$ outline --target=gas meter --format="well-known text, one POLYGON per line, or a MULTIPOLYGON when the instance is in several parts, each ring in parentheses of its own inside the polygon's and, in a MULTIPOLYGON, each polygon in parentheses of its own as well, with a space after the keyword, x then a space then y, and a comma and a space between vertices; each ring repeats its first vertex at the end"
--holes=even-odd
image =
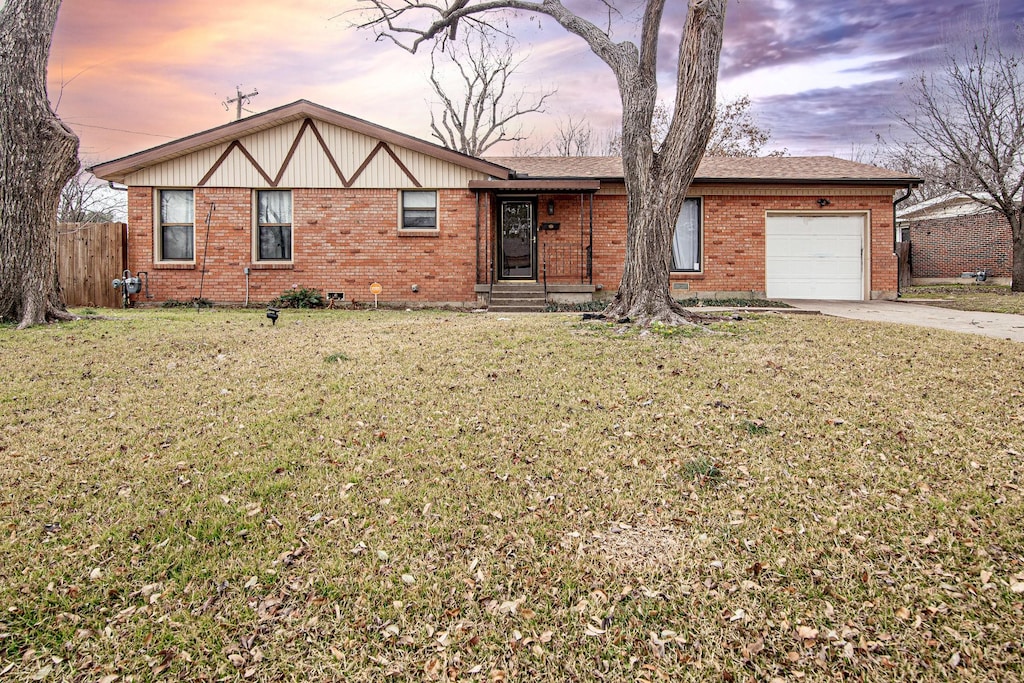
POLYGON ((130 297, 141 292, 143 287, 143 280, 145 278, 148 291, 148 273, 144 272, 139 272, 133 277, 130 270, 127 269, 122 272, 122 277, 113 280, 112 284, 115 289, 121 290, 122 296, 122 306, 125 308, 131 306, 132 302, 130 297))

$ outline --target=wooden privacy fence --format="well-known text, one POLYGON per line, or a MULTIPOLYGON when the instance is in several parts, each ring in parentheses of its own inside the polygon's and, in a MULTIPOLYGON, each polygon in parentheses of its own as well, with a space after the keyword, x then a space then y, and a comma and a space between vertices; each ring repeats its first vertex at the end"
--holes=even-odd
POLYGON ((63 223, 58 225, 58 276, 66 305, 117 308, 121 307, 121 293, 112 287, 112 280, 121 277, 127 261, 127 225, 123 223, 63 223))
POLYGON ((896 245, 896 252, 898 259, 898 291, 903 293, 911 284, 911 265, 910 260, 911 246, 911 242, 898 242, 896 245))

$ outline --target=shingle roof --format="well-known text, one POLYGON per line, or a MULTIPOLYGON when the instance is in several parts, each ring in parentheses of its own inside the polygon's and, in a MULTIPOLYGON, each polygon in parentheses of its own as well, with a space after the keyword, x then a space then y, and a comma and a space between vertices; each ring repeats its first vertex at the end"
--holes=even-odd
MULTIPOLYGON (((815 181, 838 182, 845 181, 858 183, 871 182, 897 185, 920 184, 920 178, 882 168, 832 157, 707 157, 701 162, 694 182, 727 182, 760 181, 792 182, 815 181)), ((621 157, 488 157, 488 161, 515 170, 519 178, 524 174, 534 178, 599 178, 604 179, 623 178, 621 157)))

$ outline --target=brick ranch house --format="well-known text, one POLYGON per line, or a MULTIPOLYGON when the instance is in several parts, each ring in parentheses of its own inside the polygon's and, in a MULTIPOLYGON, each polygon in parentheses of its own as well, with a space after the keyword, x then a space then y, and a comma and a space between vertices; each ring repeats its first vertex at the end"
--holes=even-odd
POLYGON ((901 241, 909 242, 912 281, 916 284, 933 284, 957 281, 962 282, 963 273, 985 271, 990 282, 1010 284, 1012 276, 1012 235, 1010 225, 1004 216, 988 206, 969 197, 956 193, 949 193, 906 207, 901 207, 897 213, 897 228, 900 232, 901 241))
MULTIPOLYGON (((269 301, 296 284, 344 301, 371 301, 370 283, 382 284, 381 301, 407 305, 487 305, 500 287, 538 288, 550 300, 583 301, 612 294, 620 281, 624 258, 627 205, 620 159, 604 157, 473 158, 303 100, 91 168, 98 177, 128 186, 129 268, 148 273, 148 301, 188 300, 198 295, 202 274, 204 297, 225 305, 269 301)), ((677 224, 673 246, 672 291, 678 298, 753 297, 865 300, 897 297, 893 199, 897 191, 919 183, 918 179, 879 168, 828 157, 710 158, 703 161, 677 224)))

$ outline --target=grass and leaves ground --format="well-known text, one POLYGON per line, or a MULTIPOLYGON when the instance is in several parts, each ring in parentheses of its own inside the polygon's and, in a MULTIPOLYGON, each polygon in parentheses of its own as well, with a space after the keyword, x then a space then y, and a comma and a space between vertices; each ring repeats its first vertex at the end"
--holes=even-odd
POLYGON ((1024 293, 1012 292, 1008 286, 974 283, 964 284, 915 286, 908 288, 902 297, 941 307, 959 310, 1015 314, 1024 315, 1024 293))
POLYGON ((273 328, 259 311, 182 310, 117 311, 110 318, 0 333, 3 381, 0 385, 0 676, 16 680, 459 680, 502 681, 1019 680, 1024 674, 1024 505, 1024 396, 1020 346, 1004 340, 820 317, 767 314, 714 324, 718 334, 640 333, 564 315, 505 316, 429 312, 287 311, 273 328))

